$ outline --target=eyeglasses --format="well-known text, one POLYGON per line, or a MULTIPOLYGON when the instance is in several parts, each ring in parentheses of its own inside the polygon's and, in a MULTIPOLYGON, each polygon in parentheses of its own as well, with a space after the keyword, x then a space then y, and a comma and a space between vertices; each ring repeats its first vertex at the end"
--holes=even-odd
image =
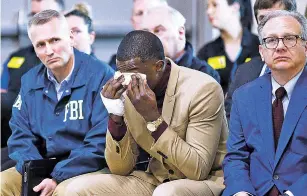
POLYGON ((301 39, 303 40, 301 36, 297 35, 288 35, 281 38, 275 37, 269 37, 262 39, 262 44, 264 44, 266 48, 271 49, 276 49, 279 43, 279 40, 282 40, 283 44, 288 48, 294 47, 297 43, 297 39, 301 39))

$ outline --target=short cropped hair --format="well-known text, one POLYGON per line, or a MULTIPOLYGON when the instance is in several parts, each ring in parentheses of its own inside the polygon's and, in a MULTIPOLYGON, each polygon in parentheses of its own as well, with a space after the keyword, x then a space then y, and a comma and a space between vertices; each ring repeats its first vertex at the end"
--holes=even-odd
POLYGON ((294 18, 300 23, 301 27, 301 35, 302 39, 306 41, 307 39, 307 23, 306 19, 303 15, 298 12, 291 12, 283 10, 276 10, 278 11, 273 11, 265 16, 261 21, 258 27, 258 31, 260 43, 264 42, 263 41, 262 32, 265 25, 269 20, 275 18, 279 17, 290 16, 294 18))
MULTIPOLYGON (((151 3, 154 3, 154 7, 156 5, 168 5, 167 0, 148 0, 153 2, 151 3)), ((138 0, 133 0, 133 2, 136 2, 138 0)))
POLYGON ((65 17, 61 14, 58 11, 49 9, 50 10, 45 10, 40 12, 36 14, 29 20, 28 24, 28 28, 29 30, 31 26, 36 25, 42 25, 47 23, 53 19, 56 18, 61 19, 65 19, 65 17))
POLYGON ((127 61, 132 59, 139 58, 143 62, 150 60, 163 60, 165 59, 163 46, 159 38, 155 35, 149 32, 140 30, 134 30, 136 31, 132 31, 125 36, 121 42, 118 48, 116 58, 119 61, 127 61))
POLYGON ((160 10, 162 7, 162 9, 166 9, 168 13, 171 18, 172 23, 176 26, 179 27, 185 26, 186 20, 186 18, 177 10, 167 5, 159 5, 161 6, 153 7, 151 8, 146 11, 144 15, 152 13, 150 12, 155 12, 156 10, 160 10))
MULTIPOLYGON (((296 0, 256 0, 254 6, 254 13, 256 20, 257 20, 258 10, 265 9, 269 9, 273 7, 276 3, 279 3, 284 6, 284 10, 291 11, 297 11, 297 9, 296 0)), ((261 21, 256 21, 259 23, 261 21)))

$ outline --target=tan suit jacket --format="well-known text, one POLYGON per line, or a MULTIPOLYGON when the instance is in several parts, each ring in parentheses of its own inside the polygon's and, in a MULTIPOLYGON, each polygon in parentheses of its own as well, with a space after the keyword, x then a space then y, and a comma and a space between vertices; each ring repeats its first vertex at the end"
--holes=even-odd
POLYGON ((223 175, 221 167, 226 151, 226 141, 228 134, 227 122, 225 117, 223 92, 221 86, 210 76, 201 72, 179 66, 171 61, 171 72, 163 104, 162 117, 169 126, 156 142, 146 127, 146 122, 142 116, 136 111, 130 100, 126 97, 124 118, 128 130, 122 140, 118 142, 113 139, 108 130, 107 137, 105 154, 107 163, 111 172, 120 175, 133 175, 155 185, 159 185, 166 180, 174 180, 187 178, 193 180, 204 180, 215 195, 219 195, 222 191, 224 187, 223 182, 223 175), (138 149, 139 147, 148 152, 152 157, 146 172, 140 171, 133 171, 139 153, 138 149))

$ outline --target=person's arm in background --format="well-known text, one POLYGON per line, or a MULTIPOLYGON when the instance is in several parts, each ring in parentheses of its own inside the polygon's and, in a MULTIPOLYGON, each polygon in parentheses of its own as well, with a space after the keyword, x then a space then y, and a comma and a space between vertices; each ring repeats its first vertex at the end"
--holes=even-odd
POLYGON ((4 64, 2 65, 1 70, 1 94, 4 93, 6 93, 8 89, 9 77, 8 67, 7 65, 9 60, 6 60, 4 64))
POLYGON ((244 71, 243 72, 241 71, 243 67, 244 66, 239 66, 237 70, 233 81, 230 83, 228 91, 225 98, 225 107, 226 115, 228 122, 230 119, 230 115, 232 104, 232 98, 234 91, 242 85, 244 84, 240 84, 240 82, 242 79, 242 74, 244 71))
POLYGON ((201 71, 205 73, 206 73, 211 76, 219 83, 220 83, 220 76, 218 72, 210 66, 207 62, 203 61, 203 65, 200 67, 199 71, 201 71))

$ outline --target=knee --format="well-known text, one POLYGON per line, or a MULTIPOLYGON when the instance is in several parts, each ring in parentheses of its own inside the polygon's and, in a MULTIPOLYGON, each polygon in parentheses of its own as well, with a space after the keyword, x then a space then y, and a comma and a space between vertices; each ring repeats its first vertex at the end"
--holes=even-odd
POLYGON ((64 184, 59 184, 54 191, 52 196, 77 196, 86 195, 82 192, 82 188, 85 186, 79 184, 79 185, 76 186, 74 182, 72 185, 70 183, 63 185, 64 184))
POLYGON ((62 193, 64 194, 60 194, 58 195, 73 196, 83 196, 87 195, 85 190, 87 189, 82 185, 78 184, 80 185, 76 186, 75 183, 71 184, 68 184, 64 192, 62 193))
POLYGON ((79 178, 77 178, 68 183, 65 187, 61 187, 61 188, 57 190, 57 194, 60 196, 83 196, 92 195, 90 192, 91 182, 93 181, 89 181, 85 179, 79 178))
POLYGON ((19 173, 20 177, 16 175, 16 176, 9 174, 11 173, 6 171, 8 170, 5 171, 0 173, 1 185, 1 196, 16 195, 20 195, 21 189, 21 176, 19 173))
POLYGON ((162 184, 156 187, 156 188, 153 193, 153 196, 162 196, 160 195, 167 196, 176 196, 180 193, 178 192, 179 190, 174 186, 170 186, 166 183, 162 184))

